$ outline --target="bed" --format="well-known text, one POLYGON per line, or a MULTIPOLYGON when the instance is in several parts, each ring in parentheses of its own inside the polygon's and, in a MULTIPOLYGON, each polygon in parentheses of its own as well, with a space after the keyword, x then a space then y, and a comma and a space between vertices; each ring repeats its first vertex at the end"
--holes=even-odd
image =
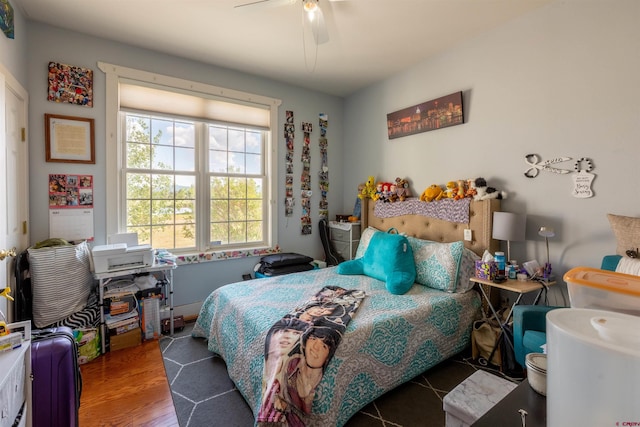
MULTIPOLYGON (((362 275, 339 275, 336 266, 305 272, 229 284, 215 290, 205 299, 193 331, 192 336, 207 338, 209 350, 220 355, 225 360, 230 376, 256 416, 261 402, 265 339, 267 332, 275 322, 327 285, 366 291, 366 297, 352 320, 347 326, 345 334, 315 391, 311 414, 307 420, 309 426, 342 426, 359 410, 386 392, 463 350, 470 344, 472 323, 480 316, 481 301, 477 291, 448 292, 416 284, 404 295, 392 295, 386 290, 384 282, 362 275)), ((468 223, 459 223, 413 213, 382 217, 375 216, 375 203, 363 204, 362 223, 363 231, 370 227, 385 231, 392 227, 415 238, 444 243, 463 240, 463 229, 471 228, 474 240, 463 242, 466 248, 480 256, 485 249, 495 251, 497 243, 490 237, 493 212, 500 209, 498 200, 468 202, 468 223)))

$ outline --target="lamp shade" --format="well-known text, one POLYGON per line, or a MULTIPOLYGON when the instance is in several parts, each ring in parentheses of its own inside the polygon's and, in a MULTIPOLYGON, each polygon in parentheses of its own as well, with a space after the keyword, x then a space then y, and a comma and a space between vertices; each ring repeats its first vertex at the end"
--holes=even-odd
POLYGON ((494 239, 506 241, 521 241, 525 240, 526 220, 526 215, 522 214, 517 214, 509 212, 494 212, 493 221, 493 227, 492 236, 494 239))
POLYGON ((541 236, 547 238, 556 236, 555 235, 555 231, 554 229, 550 227, 542 226, 539 230, 538 234, 541 236))

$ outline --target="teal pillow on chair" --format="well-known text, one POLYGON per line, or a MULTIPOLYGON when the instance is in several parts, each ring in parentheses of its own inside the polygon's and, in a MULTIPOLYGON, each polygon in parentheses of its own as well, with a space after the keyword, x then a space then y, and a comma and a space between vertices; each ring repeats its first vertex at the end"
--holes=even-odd
POLYGON ((398 234, 378 232, 373 234, 363 257, 354 260, 346 261, 338 265, 338 273, 348 275, 363 274, 385 282, 387 290, 393 294, 404 294, 411 288, 416 278, 416 271, 412 249, 406 237, 398 234))

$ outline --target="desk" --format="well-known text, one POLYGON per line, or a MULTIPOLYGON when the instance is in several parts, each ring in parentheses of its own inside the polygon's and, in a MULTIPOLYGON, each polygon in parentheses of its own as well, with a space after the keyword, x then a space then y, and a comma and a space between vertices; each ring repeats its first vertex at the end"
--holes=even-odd
POLYGON ((101 273, 93 273, 95 279, 99 281, 99 295, 100 317, 101 339, 101 353, 105 354, 105 334, 106 332, 103 301, 104 297, 104 287, 114 278, 145 273, 150 273, 159 272, 163 274, 167 283, 168 291, 164 293, 165 305, 167 301, 167 294, 168 292, 168 298, 170 325, 170 334, 173 335, 174 331, 173 300, 173 270, 177 268, 176 264, 157 263, 152 266, 148 266, 101 273))
MULTIPOLYGON (((500 318, 489 297, 482 286, 478 286, 494 318, 498 323, 502 331, 501 336, 507 337, 507 341, 513 351, 513 343, 505 329, 505 324, 508 324, 512 316, 514 307, 519 304, 524 294, 536 291, 538 291, 534 300, 533 305, 537 304, 545 287, 541 282, 535 281, 521 281, 514 279, 508 279, 501 283, 495 283, 491 280, 472 277, 471 282, 492 287, 497 288, 518 294, 516 299, 511 306, 504 322, 500 318)), ((544 282, 547 287, 555 285, 555 281, 544 282)))
POLYGON ((526 379, 495 405, 473 424, 472 427, 509 427, 522 425, 521 416, 518 410, 523 409, 527 411, 526 422, 526 427, 542 427, 546 426, 547 417, 546 410, 546 398, 533 390, 526 379))

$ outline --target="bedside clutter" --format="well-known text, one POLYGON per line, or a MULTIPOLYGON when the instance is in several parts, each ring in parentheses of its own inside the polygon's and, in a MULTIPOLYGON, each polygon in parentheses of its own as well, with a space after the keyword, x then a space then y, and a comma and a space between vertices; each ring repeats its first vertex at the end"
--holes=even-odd
POLYGON ((261 258, 259 263, 254 268, 256 278, 263 278, 311 270, 315 268, 312 263, 314 260, 310 257, 296 253, 279 253, 265 256, 261 258))

